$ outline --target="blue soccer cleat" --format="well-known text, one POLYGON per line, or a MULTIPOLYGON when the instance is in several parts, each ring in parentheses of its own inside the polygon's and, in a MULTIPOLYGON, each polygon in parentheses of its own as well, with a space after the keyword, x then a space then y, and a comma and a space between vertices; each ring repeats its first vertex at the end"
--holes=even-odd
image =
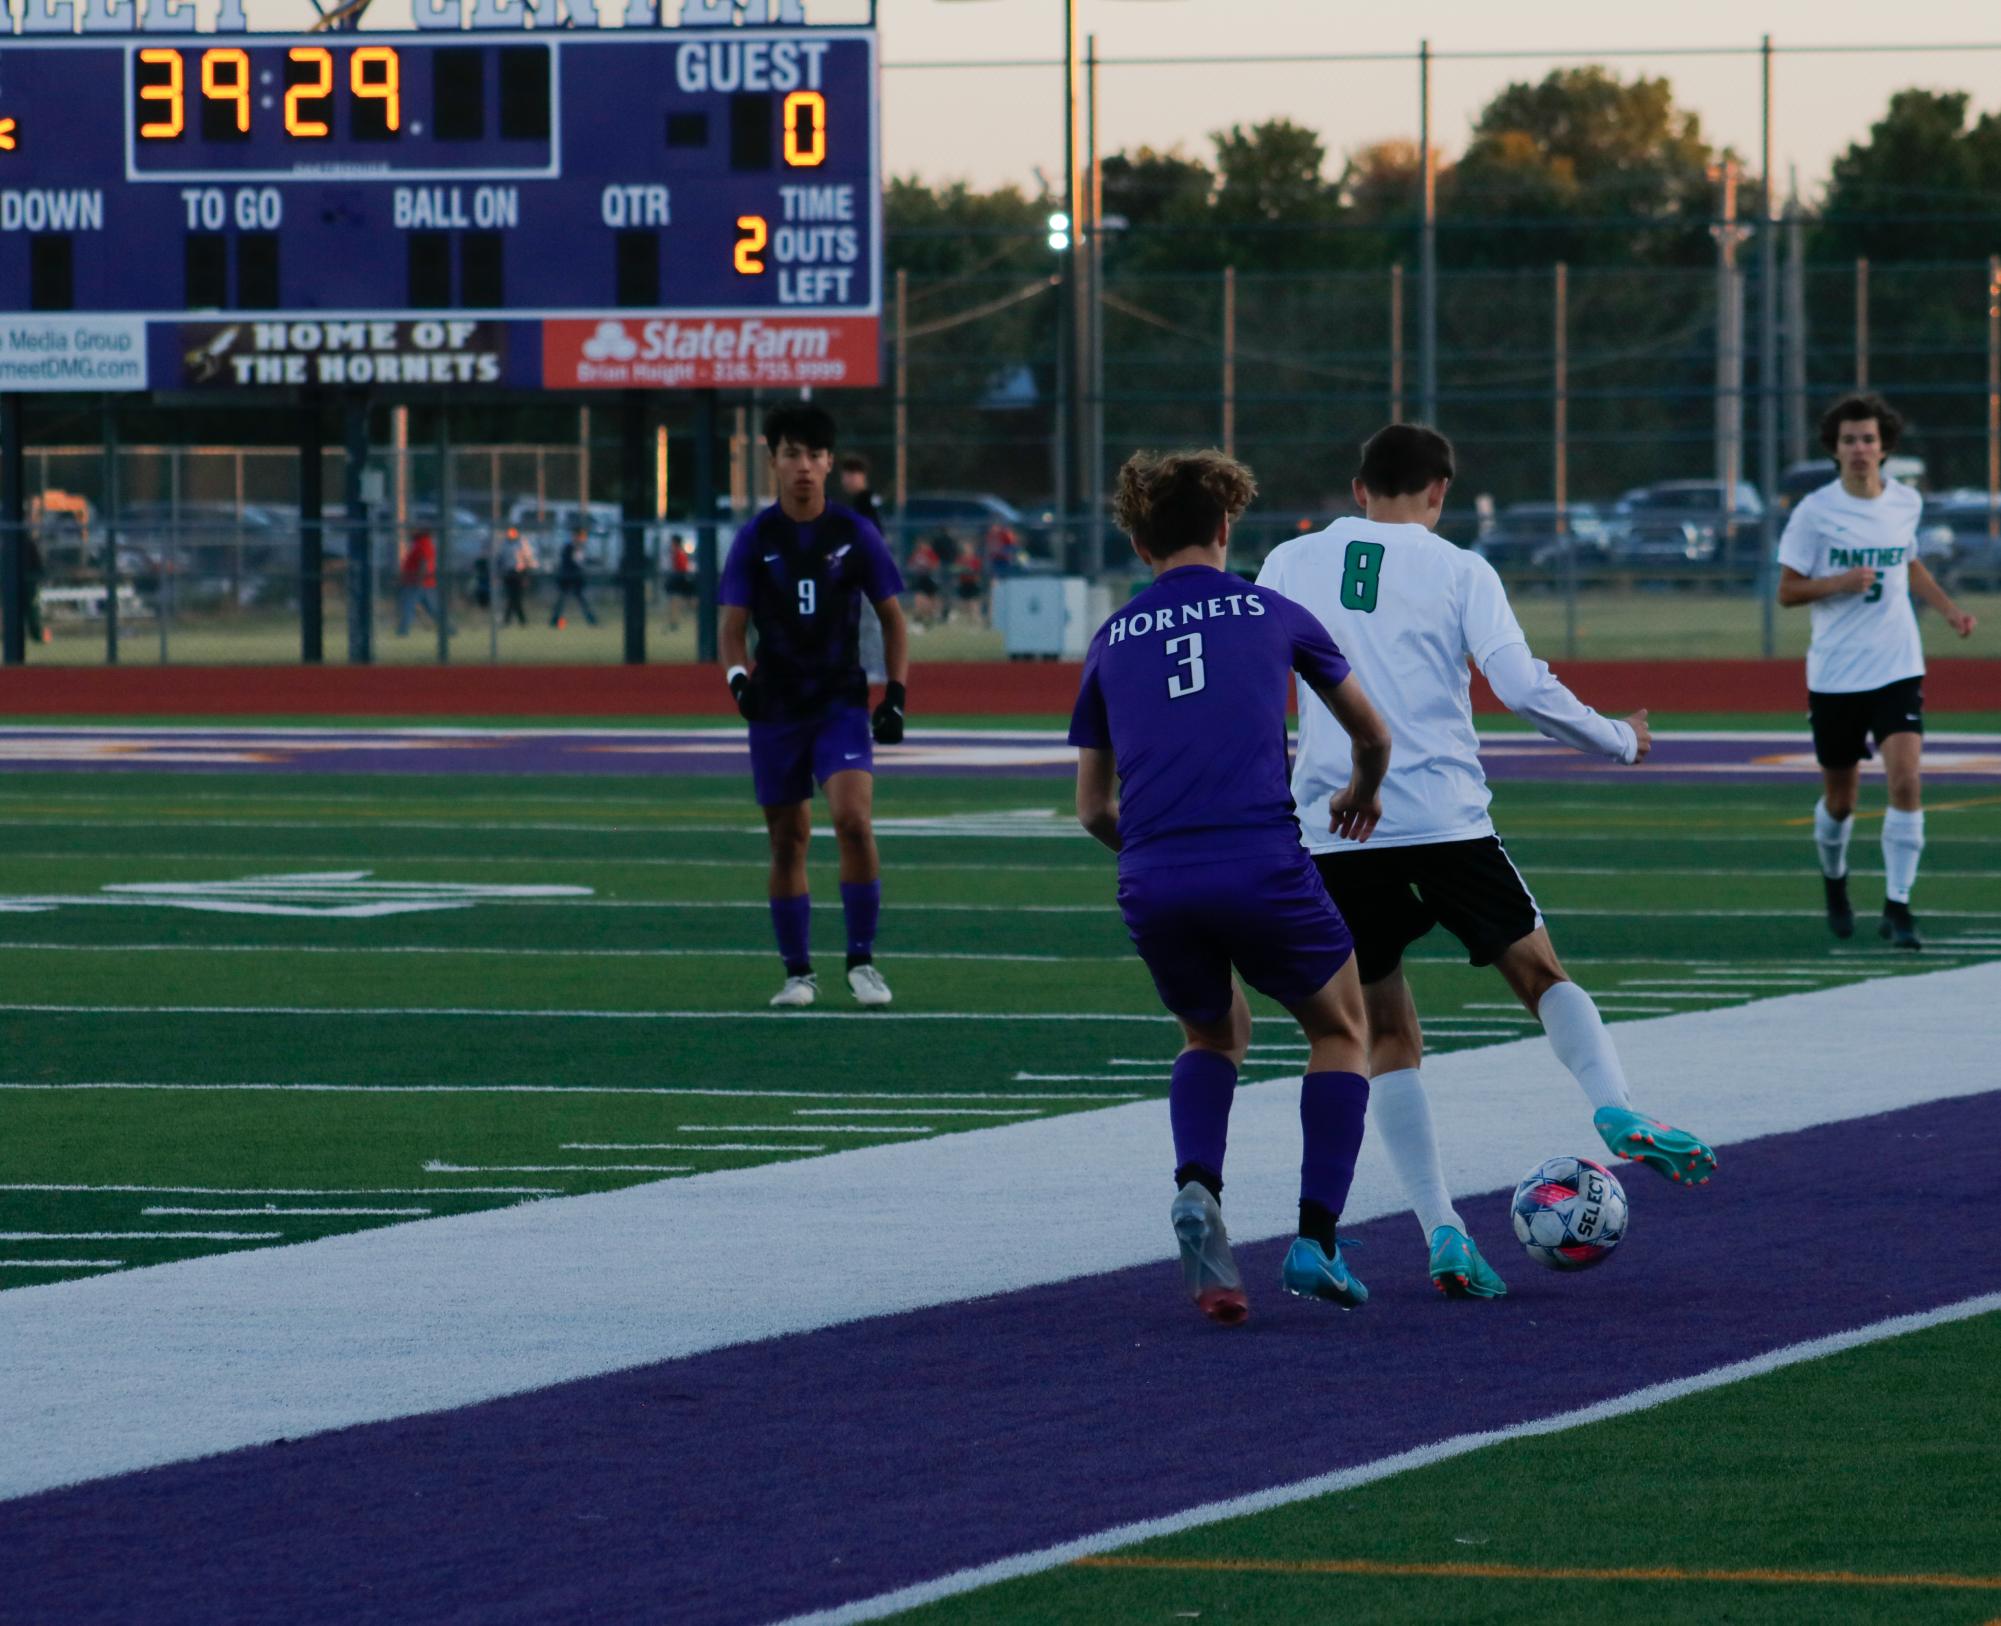
POLYGON ((1695 1185, 1707 1183, 1718 1165, 1713 1149, 1693 1135, 1627 1108, 1603 1107, 1594 1116, 1592 1123, 1609 1150, 1622 1159, 1641 1161, 1676 1183, 1695 1185))
POLYGON ((1319 1298, 1351 1310, 1367 1302, 1369 1294, 1366 1286, 1347 1269, 1338 1244, 1331 1258, 1315 1241, 1302 1237, 1294 1240, 1283 1262, 1280 1280, 1284 1289, 1293 1296, 1319 1298))
POLYGON ((1201 1184, 1192 1181, 1182 1187, 1171 1205, 1170 1218, 1179 1246, 1185 1284, 1198 1309, 1220 1325, 1238 1325, 1248 1318, 1248 1304, 1230 1250, 1218 1200, 1201 1184))
POLYGON ((1440 1226, 1431 1233, 1429 1272, 1435 1288, 1447 1297, 1492 1299, 1507 1295, 1506 1285, 1466 1234, 1452 1226, 1440 1226))

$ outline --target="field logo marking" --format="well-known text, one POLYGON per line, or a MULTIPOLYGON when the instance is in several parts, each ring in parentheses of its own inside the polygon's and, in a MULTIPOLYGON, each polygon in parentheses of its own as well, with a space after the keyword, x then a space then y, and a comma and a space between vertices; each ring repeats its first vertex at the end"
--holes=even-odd
POLYGON ((480 902, 586 898, 595 895, 590 887, 550 884, 497 884, 458 882, 406 882, 375 880, 367 869, 253 876, 229 880, 117 883, 106 885, 99 895, 0 898, 0 912, 44 912, 66 905, 157 907, 245 915, 355 919, 468 908, 480 902))

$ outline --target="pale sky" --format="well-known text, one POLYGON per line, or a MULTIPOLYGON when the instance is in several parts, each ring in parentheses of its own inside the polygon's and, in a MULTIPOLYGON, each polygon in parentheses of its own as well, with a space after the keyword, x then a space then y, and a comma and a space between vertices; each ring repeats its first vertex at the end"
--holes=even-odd
MULTIPOLYGON (((1880 116, 1892 91, 1909 85, 1970 91, 1977 109, 2001 109, 2001 8, 1950 0, 1901 7, 1825 0, 1678 0, 1671 6, 1519 0, 1504 4, 1443 0, 1358 4, 1345 0, 1078 0, 1080 34, 1097 34, 1100 57, 1408 51, 1428 36, 1435 50, 1567 52, 1633 74, 1665 75, 1714 143, 1735 145, 1755 166, 1759 150, 1760 70, 1757 56, 1654 58, 1618 54, 1653 47, 1755 47, 1767 32, 1777 45, 1867 46, 1853 54, 1777 56, 1774 71, 1774 167, 1782 178, 1796 164, 1803 191, 1816 190, 1831 160, 1880 116), (1994 51, 1881 52, 1888 39, 1903 45, 1993 45, 1994 51)), ((897 70, 896 62, 1055 58, 1062 46, 1061 0, 882 0, 879 12, 884 74, 884 164, 888 173, 1033 187, 1037 165, 1055 181, 1061 171, 1062 85, 1060 69, 897 70)), ((1101 68, 1100 145, 1105 152, 1147 144, 1208 156, 1207 132, 1233 124, 1286 116, 1321 132, 1335 174, 1346 152, 1382 138, 1417 136, 1417 68, 1412 62, 1101 68)), ((1449 155, 1459 152, 1481 105, 1510 79, 1537 79, 1566 58, 1543 53, 1520 61, 1447 61, 1433 66, 1433 138, 1449 155)))

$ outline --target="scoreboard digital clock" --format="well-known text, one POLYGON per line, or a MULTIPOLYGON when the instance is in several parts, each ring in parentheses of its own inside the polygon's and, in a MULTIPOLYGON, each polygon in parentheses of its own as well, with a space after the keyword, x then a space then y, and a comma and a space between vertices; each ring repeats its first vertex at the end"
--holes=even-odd
POLYGON ((590 29, 472 33, 18 37, 0 45, 0 310, 13 332, 50 335, 39 382, 0 359, 0 388, 207 387, 462 381, 559 388, 876 382, 882 246, 874 32, 801 26, 657 32, 590 29), (142 382, 59 365, 64 332, 83 350, 143 330, 142 382))

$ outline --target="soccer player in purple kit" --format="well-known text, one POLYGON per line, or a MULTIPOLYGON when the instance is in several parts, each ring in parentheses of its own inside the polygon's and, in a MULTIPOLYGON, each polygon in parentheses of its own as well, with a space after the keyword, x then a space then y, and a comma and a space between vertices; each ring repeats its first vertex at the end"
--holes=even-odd
POLYGON ((819 992, 809 953, 810 901, 807 874, 811 795, 816 779, 826 796, 838 845, 850 992, 863 1006, 888 1006, 893 995, 872 958, 880 906, 880 863, 872 828, 873 746, 903 740, 909 638, 898 598, 903 581, 875 525, 854 511, 825 499, 833 462, 834 424, 818 406, 788 402, 769 413, 763 427, 776 478, 778 501, 753 517, 735 536, 722 572, 720 647, 732 695, 749 726, 754 791, 766 817, 771 853, 769 892, 773 928, 787 977, 772 1006, 810 1007, 819 992), (858 650, 863 599, 874 606, 881 623, 888 682, 873 715, 868 710, 868 681, 858 650), (756 665, 750 666, 749 629, 757 632, 756 665))
POLYGON ((1368 1094, 1365 1014, 1349 935, 1303 849, 1289 787, 1286 714, 1293 672, 1342 719, 1353 743, 1353 778, 1331 806, 1334 828, 1364 840, 1380 815, 1378 792, 1391 755, 1389 733, 1322 626, 1307 610, 1223 570, 1231 528, 1257 492, 1251 471, 1219 451, 1134 455, 1120 471, 1114 514, 1156 580, 1099 630, 1088 652, 1068 740, 1079 748, 1077 813, 1086 830, 1119 855, 1119 904, 1132 939, 1186 1040, 1172 1071, 1169 1101, 1178 1188, 1170 1209, 1188 1291, 1209 1318, 1233 1326, 1249 1314, 1220 1209, 1228 1114, 1251 1032, 1250 1010, 1231 970, 1293 1013, 1311 1045, 1300 1101, 1303 1142, 1299 1234, 1281 1268, 1285 1290, 1355 1308, 1369 1295, 1343 1262, 1335 1231, 1361 1145, 1368 1094))

